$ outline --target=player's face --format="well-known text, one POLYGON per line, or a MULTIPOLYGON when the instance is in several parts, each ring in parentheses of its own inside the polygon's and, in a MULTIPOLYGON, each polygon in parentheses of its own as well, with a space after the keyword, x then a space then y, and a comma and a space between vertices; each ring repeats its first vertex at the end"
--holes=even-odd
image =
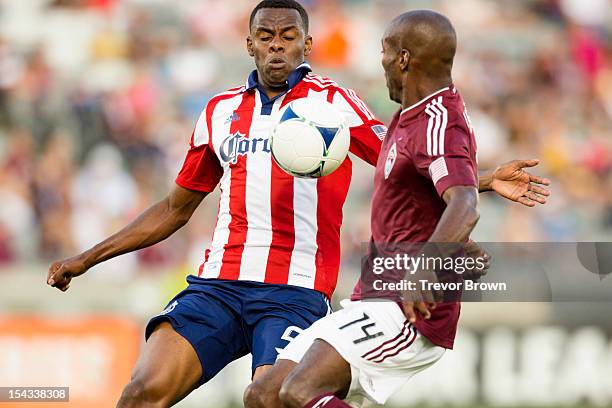
POLYGON ((381 62, 385 72, 386 84, 389 91, 389 95, 390 99, 398 103, 401 103, 401 93, 402 83, 401 79, 402 77, 399 63, 400 55, 390 36, 385 35, 382 40, 382 53, 381 62))
POLYGON ((251 33, 247 39, 247 48, 250 55, 254 57, 259 76, 260 83, 268 89, 286 88, 286 82, 290 73, 304 61, 305 57, 310 54, 313 39, 305 33, 301 17, 298 11, 293 9, 281 9, 265 8, 259 10, 255 16, 251 29, 251 33))

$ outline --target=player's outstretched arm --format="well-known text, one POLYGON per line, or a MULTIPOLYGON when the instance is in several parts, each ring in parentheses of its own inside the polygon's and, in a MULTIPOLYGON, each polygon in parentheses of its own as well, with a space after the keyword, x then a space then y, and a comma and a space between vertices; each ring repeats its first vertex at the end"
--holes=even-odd
POLYGON ((539 164, 539 160, 535 159, 529 160, 516 160, 502 164, 492 171, 481 173, 479 179, 479 192, 491 191, 495 191, 501 196, 512 201, 518 202, 529 207, 533 207, 538 203, 545 204, 550 193, 550 190, 544 187, 550 185, 550 180, 539 176, 534 175, 524 170, 524 168, 533 167, 539 164))
POLYGON ((99 263, 117 256, 153 245, 167 238, 187 223, 193 213, 207 193, 189 190, 176 185, 167 197, 150 207, 137 218, 120 231, 85 252, 70 258, 55 262, 49 267, 47 279, 48 284, 63 291, 67 290, 72 278, 83 274, 90 268, 99 263))

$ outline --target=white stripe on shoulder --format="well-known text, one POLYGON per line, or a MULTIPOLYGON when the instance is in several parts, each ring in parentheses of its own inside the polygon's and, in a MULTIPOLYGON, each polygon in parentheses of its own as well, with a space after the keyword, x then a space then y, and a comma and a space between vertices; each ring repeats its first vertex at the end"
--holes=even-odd
POLYGON ((436 106, 441 110, 442 114, 442 123, 440 129, 439 142, 438 147, 439 145, 439 155, 444 155, 445 151, 444 152, 445 142, 445 134, 446 128, 448 124, 448 113, 447 109, 443 105, 443 96, 438 97, 436 106))
POLYGON ((433 129, 431 133, 432 152, 432 156, 438 155, 438 149, 439 133, 441 122, 441 117, 442 113, 437 107, 434 100, 431 103, 427 105, 427 109, 428 109, 435 114, 435 120, 433 129))
POLYGON ((399 114, 402 114, 420 105, 431 98, 432 97, 442 92, 449 90, 449 87, 445 87, 425 97, 418 102, 402 110, 403 111, 399 114))
POLYGON ((322 77, 319 75, 312 73, 310 73, 304 78, 309 79, 315 81, 327 87, 328 86, 332 86, 339 87, 337 83, 334 81, 328 78, 322 77))
POLYGON ((374 120, 374 115, 370 111, 365 104, 352 90, 340 87, 339 90, 341 95, 354 104, 359 112, 364 116, 365 116, 368 121, 374 120))
POLYGON ((427 153, 430 157, 432 154, 432 131, 436 116, 436 114, 430 110, 428 106, 425 110, 425 111, 429 117, 427 129, 427 153))

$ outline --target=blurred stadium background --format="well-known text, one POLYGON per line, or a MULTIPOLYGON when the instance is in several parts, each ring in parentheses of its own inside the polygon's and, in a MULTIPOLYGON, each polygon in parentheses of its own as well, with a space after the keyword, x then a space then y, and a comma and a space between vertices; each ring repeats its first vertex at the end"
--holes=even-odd
MULTIPOLYGON (((168 191, 181 164, 197 114, 212 94, 241 83, 254 66, 245 49, 248 17, 257 0, 0 0, 0 386, 71 386, 71 406, 112 407, 129 374, 142 340, 143 325, 184 285, 185 275, 195 270, 215 224, 216 197, 209 197, 184 229, 161 245, 105 263, 75 283, 66 295, 45 286, 48 262, 82 251, 118 229, 168 191)), ((607 0, 446 0, 430 1, 302 0, 310 12, 315 51, 310 61, 317 73, 326 75, 357 91, 385 122, 397 107, 389 102, 380 65, 380 38, 386 23, 398 13, 415 8, 432 8, 447 14, 456 25, 460 43, 454 70, 455 82, 466 100, 478 135, 480 167, 487 168, 507 159, 538 157, 544 162, 536 171, 554 180, 554 195, 547 206, 531 210, 485 195, 482 200, 482 216, 474 238, 483 241, 612 241, 612 2, 607 0)), ((602 303, 465 304, 457 350, 446 355, 441 363, 413 380, 394 400, 394 406, 612 406, 612 338, 611 305, 602 303)), ((356 159, 342 236, 343 268, 335 301, 347 296, 356 278, 360 243, 369 238, 369 201, 373 170, 356 159)), ((249 381, 249 359, 241 359, 178 406, 186 408, 241 406, 241 393, 249 381)))

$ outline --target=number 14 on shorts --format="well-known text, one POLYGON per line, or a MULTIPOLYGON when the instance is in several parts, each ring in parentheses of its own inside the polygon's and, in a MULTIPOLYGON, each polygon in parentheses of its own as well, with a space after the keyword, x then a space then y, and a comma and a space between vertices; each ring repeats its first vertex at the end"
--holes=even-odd
POLYGON ((354 331, 356 337, 353 341, 354 344, 359 344, 363 342, 371 340, 384 335, 384 333, 376 328, 376 322, 372 319, 363 311, 362 316, 339 327, 340 330, 349 330, 353 333, 354 331))

